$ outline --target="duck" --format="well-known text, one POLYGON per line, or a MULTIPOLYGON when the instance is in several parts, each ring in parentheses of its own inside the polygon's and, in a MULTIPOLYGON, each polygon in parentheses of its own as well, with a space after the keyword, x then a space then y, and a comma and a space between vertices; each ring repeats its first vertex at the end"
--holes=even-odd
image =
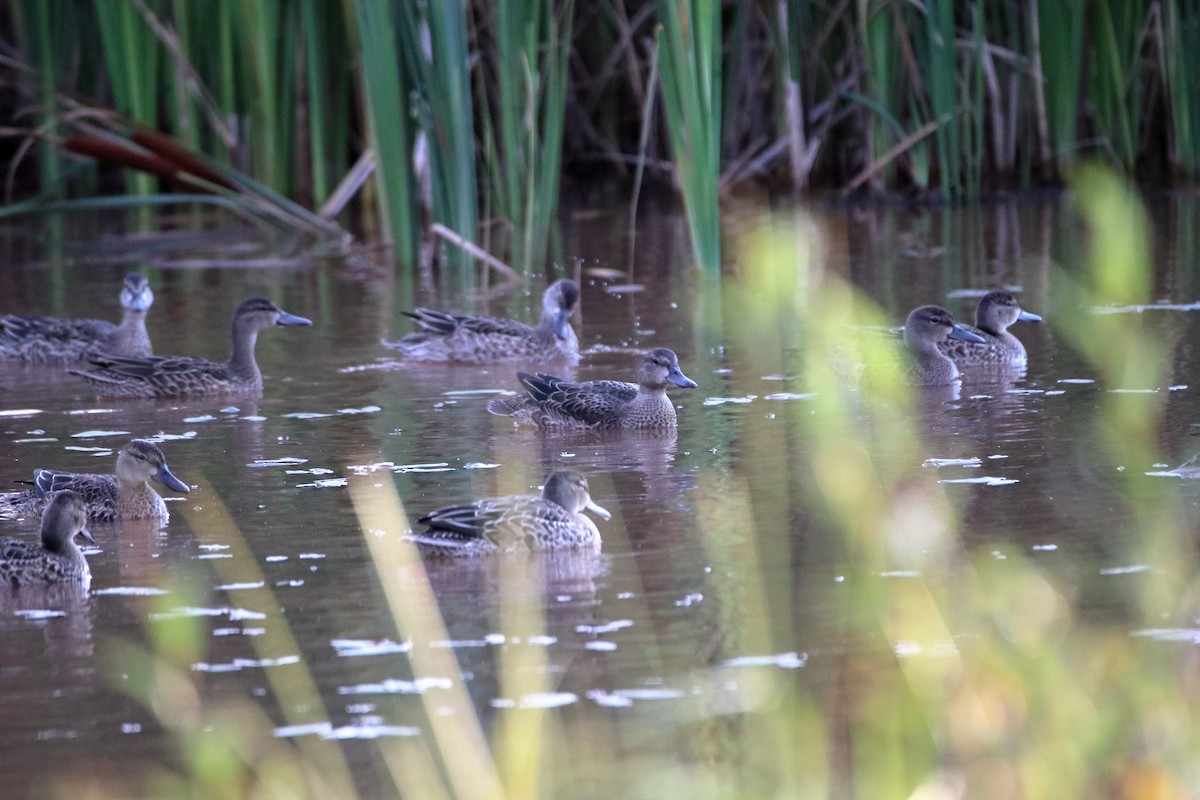
POLYGON ((925 305, 912 310, 906 320, 904 328, 904 341, 911 357, 910 370, 910 381, 916 384, 930 386, 947 385, 960 380, 960 372, 954 361, 939 349, 939 344, 948 338, 980 344, 985 342, 982 336, 972 332, 954 320, 953 316, 944 308, 933 305, 925 305))
POLYGON ((564 362, 575 364, 579 359, 578 339, 569 321, 580 299, 580 287, 575 281, 560 278, 544 291, 540 323, 534 327, 512 320, 480 316, 458 315, 423 307, 405 313, 416 320, 420 329, 398 340, 382 342, 385 346, 399 351, 406 360, 471 364, 491 364, 509 362, 541 363, 564 362))
POLYGON ((152 345, 145 326, 145 316, 152 304, 154 296, 147 278, 139 272, 125 275, 119 295, 123 316, 120 324, 97 319, 67 319, 45 316, 6 314, 0 316, 0 359, 32 364, 63 363, 78 362, 95 353, 107 353, 120 356, 143 357, 152 355, 152 345))
POLYGON ((41 469, 34 470, 33 487, 23 491, 0 494, 0 516, 23 516, 40 512, 56 493, 68 490, 76 493, 84 502, 89 520, 95 521, 111 521, 119 519, 158 518, 165 522, 170 518, 164 500, 147 482, 152 479, 177 492, 188 493, 191 488, 172 473, 160 448, 150 440, 134 439, 118 452, 114 476, 41 469))
POLYGON ((599 551, 601 544, 600 533, 594 521, 582 513, 586 509, 607 520, 611 514, 591 499, 587 477, 573 470, 558 470, 550 474, 540 495, 517 495, 479 499, 466 504, 440 508, 420 518, 417 523, 428 527, 425 531, 407 536, 423 554, 442 556, 478 556, 501 552, 579 549, 599 551))
POLYGON ((981 297, 976 310, 974 326, 965 325, 961 327, 983 338, 983 343, 944 340, 938 344, 938 349, 961 367, 986 366, 1020 366, 1026 364, 1027 358, 1025 347, 1016 336, 1008 332, 1008 327, 1018 321, 1041 322, 1043 317, 1023 309, 1013 295, 1000 291, 992 291, 981 297))
POLYGON ((681 373, 677 355, 669 348, 656 348, 645 353, 637 374, 637 383, 608 380, 573 382, 544 373, 530 374, 518 372, 517 377, 525 389, 525 394, 491 400, 486 408, 493 414, 514 417, 517 421, 543 428, 563 428, 581 430, 656 429, 675 429, 677 411, 665 392, 669 383, 684 388, 696 388, 697 383, 681 373))
POLYGON ((94 369, 68 371, 91 384, 97 395, 105 397, 178 398, 224 395, 261 396, 263 385, 261 372, 255 360, 254 350, 259 331, 274 326, 312 326, 312 320, 287 313, 265 298, 256 297, 245 300, 236 308, 232 321, 232 341, 229 361, 217 363, 200 358, 185 356, 151 357, 125 357, 106 354, 93 354, 86 359, 94 369))
POLYGON ((0 583, 7 583, 16 589, 25 586, 72 582, 90 584, 91 573, 86 560, 75 540, 78 536, 94 545, 94 540, 86 527, 87 517, 84 500, 75 491, 65 490, 57 493, 46 506, 41 518, 39 543, 15 539, 0 540, 0 583))

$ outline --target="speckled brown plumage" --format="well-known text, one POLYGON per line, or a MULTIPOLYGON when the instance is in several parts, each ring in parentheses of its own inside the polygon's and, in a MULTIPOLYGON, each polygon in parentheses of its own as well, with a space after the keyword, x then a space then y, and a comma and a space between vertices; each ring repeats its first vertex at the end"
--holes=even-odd
POLYGON ((184 356, 139 358, 104 355, 92 355, 87 359, 94 369, 69 371, 89 382, 99 396, 158 398, 207 396, 212 395, 260 395, 262 391, 262 376, 254 356, 254 349, 259 331, 272 326, 307 326, 313 324, 310 320, 289 314, 263 298, 251 298, 239 305, 233 316, 231 354, 228 362, 216 363, 200 358, 184 356))
POLYGON ((124 311, 120 325, 97 319, 66 319, 44 316, 0 314, 0 359, 33 364, 76 362, 98 353, 140 357, 152 355, 152 347, 145 325, 145 316, 153 301, 153 295, 146 277, 138 273, 131 273, 124 278, 119 300, 124 311))
POLYGON ((461 315, 420 307, 408 314, 416 320, 420 330, 394 341, 383 341, 384 345, 400 352, 404 358, 415 361, 446 362, 481 364, 512 362, 539 363, 557 362, 575 364, 579 359, 578 340, 569 320, 579 300, 580 288, 574 281, 563 279, 551 284, 543 294, 543 314, 536 328, 513 320, 479 316, 461 315))
POLYGON ((418 521, 428 529, 410 537, 422 552, 431 555, 456 556, 475 556, 512 550, 600 549, 601 540, 598 528, 582 511, 588 509, 607 519, 610 514, 591 500, 587 479, 576 471, 562 470, 549 475, 541 496, 521 495, 480 499, 470 503, 438 509, 418 521))
POLYGON ((958 340, 944 340, 938 344, 939 351, 953 359, 959 367, 989 366, 1020 366, 1026 363, 1027 357, 1024 345, 1012 334, 1007 331, 1008 327, 1019 320, 1037 322, 1042 320, 1040 316, 1024 310, 1013 296, 1006 292, 990 292, 981 298, 977 307, 974 326, 965 325, 961 326, 980 337, 983 342, 973 342, 958 340))
POLYGON ((90 571, 85 558, 75 541, 75 536, 81 536, 90 542, 94 541, 86 528, 86 515, 82 499, 73 491, 62 491, 56 494, 42 515, 40 530, 40 542, 11 539, 0 540, 0 582, 16 587, 69 582, 82 583, 86 586, 90 581, 90 571))
POLYGON ((520 422, 544 428, 592 429, 597 430, 672 428, 676 426, 676 411, 666 392, 668 384, 692 389, 698 385, 681 372, 675 353, 667 348, 658 348, 645 354, 637 374, 638 383, 629 383, 609 380, 573 382, 543 373, 536 374, 516 373, 527 393, 515 397, 493 399, 487 409, 494 414, 514 417, 520 422))
POLYGON ((188 493, 189 487, 172 473, 160 448, 150 441, 133 440, 118 452, 114 475, 68 472, 40 469, 34 471, 33 487, 23 491, 0 494, 0 516, 27 516, 40 513, 55 493, 67 490, 75 492, 84 504, 90 519, 100 521, 135 518, 160 518, 164 523, 170 518, 163 498, 147 483, 151 478, 176 491, 188 493))

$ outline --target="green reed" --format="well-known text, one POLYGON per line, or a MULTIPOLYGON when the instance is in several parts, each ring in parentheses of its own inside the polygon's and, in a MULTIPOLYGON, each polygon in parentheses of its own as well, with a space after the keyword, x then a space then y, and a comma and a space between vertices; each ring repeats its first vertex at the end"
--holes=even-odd
POLYGON ((696 264, 705 272, 715 274, 721 267, 720 209, 718 192, 721 158, 722 109, 721 4, 710 0, 657 0, 659 25, 657 36, 663 102, 679 188, 682 193, 696 264))
POLYGON ((1143 26, 1147 11, 1146 4, 1129 0, 1098 0, 1093 21, 1095 33, 1095 47, 1089 94, 1094 105, 1094 119, 1098 134, 1103 137, 1115 161, 1126 170, 1132 170, 1138 155, 1140 115, 1139 108, 1142 97, 1142 77, 1140 73, 1143 26))
POLYGON ((416 183, 410 156, 413 138, 406 99, 411 90, 407 74, 402 68, 401 44, 393 34, 396 24, 390 5, 369 0, 355 0, 354 8, 359 35, 368 114, 371 146, 375 154, 376 183, 379 189, 380 219, 386 237, 394 243, 398 260, 402 263, 415 263, 420 207, 416 195, 416 183))
MULTIPOLYGON (((544 560, 511 553, 481 565, 495 570, 498 629, 507 639, 495 652, 500 695, 516 705, 482 712, 465 687, 428 572, 404 533, 409 518, 391 480, 354 476, 348 489, 398 636, 413 645, 403 657, 415 678, 452 678, 448 688, 428 690, 400 712, 422 735, 376 739, 375 779, 402 797, 872 797, 1187 797, 1198 791, 1193 755, 1200 743, 1192 645, 1149 641, 1131 631, 1191 624, 1200 585, 1191 523, 1175 484, 1138 474, 1158 460, 1168 358, 1143 315, 1095 312, 1151 300, 1148 221, 1135 193, 1109 173, 1091 168, 1073 174, 1072 191, 1090 238, 1085 256, 1057 272, 1050 320, 1086 358, 1101 381, 1095 429, 1068 443, 1047 441, 1048 457, 1085 464, 1108 482, 1112 524, 1129 529, 1126 538, 1109 537, 1115 562, 1150 566, 1145 578, 1119 583, 1031 553, 1018 528, 981 542, 926 459, 940 453, 930 436, 949 409, 906 383, 898 343, 874 330, 895 321, 831 269, 823 227, 803 210, 771 221, 738 243, 738 275, 727 278, 724 329, 728 363, 743 365, 726 377, 730 394, 761 392, 763 374, 788 374, 809 399, 778 404, 779 426, 743 426, 737 445, 752 458, 695 470, 693 539, 706 577, 703 622, 691 657, 671 654, 678 619, 650 610, 654 587, 631 585, 619 613, 639 626, 622 656, 668 687, 685 687, 675 699, 606 709, 583 701, 557 708, 520 707, 519 699, 553 691, 563 677, 533 641, 547 630, 544 560), (734 658, 809 651, 809 660, 746 669, 734 658), (1119 614, 1097 614, 1088 596, 1118 594, 1119 614)), ((180 765, 132 768, 108 796, 354 796, 339 742, 314 737, 276 738, 273 723, 253 699, 212 699, 192 665, 203 659, 205 627, 186 617, 151 622, 150 649, 113 646, 113 679, 156 709, 180 753, 180 765)), ((263 636, 246 637, 263 660, 301 652, 241 535, 218 501, 209 499, 202 510, 182 509, 193 530, 234 557, 207 561, 242 606, 266 613, 263 636)), ((273 700, 287 723, 321 725, 325 711, 304 662, 266 669, 273 700)), ((148 614, 201 604, 182 589, 144 604, 148 614)), ((630 538, 619 515, 601 527, 609 544, 630 538)), ((637 570, 612 570, 607 581, 638 580, 637 570)), ((527 483, 501 470, 505 491, 527 483)))
POLYGON ((484 125, 495 152, 491 170, 497 210, 511 225, 511 264, 528 273, 546 257, 551 227, 557 211, 565 110, 564 106, 575 3, 550 0, 502 0, 496 4, 491 24, 495 39, 493 68, 497 89, 495 131, 491 116, 484 114, 484 125))
MULTIPOLYGON (((190 148, 220 157, 281 194, 319 207, 369 148, 381 173, 362 199, 368 225, 397 240, 403 264, 411 264, 424 222, 411 163, 418 142, 429 145, 432 219, 478 245, 480 208, 496 213, 511 226, 492 248, 528 269, 547 255, 562 174, 575 169, 621 177, 668 149, 665 165, 646 174, 674 177, 683 198, 698 263, 713 270, 721 259, 718 194, 747 181, 800 189, 814 176, 822 188, 879 193, 900 190, 962 198, 1064 177, 1080 151, 1098 151, 1131 174, 1195 179, 1200 168, 1200 102, 1193 84, 1200 20, 1189 4, 1118 0, 971 3, 856 0, 833 4, 804 1, 726 6, 697 0, 660 0, 648 8, 608 2, 581 9, 563 0, 472 0, 466 3, 408 3, 392 0, 364 15, 357 0, 167 2, 163 0, 8 0, 23 57, 32 71, 17 108, 38 107, 32 126, 51 137, 83 102, 171 135, 190 148), (655 118, 649 96, 661 89, 666 113, 655 118), (387 127, 386 142, 376 119, 403 120, 387 127), (647 44, 657 35, 659 52, 651 58, 647 44)), ((38 151, 43 189, 68 178, 52 144, 38 151)), ((466 281, 469 256, 449 244, 444 250, 466 281)), ((69 182, 75 194, 94 192, 94 169, 69 182)), ((155 182, 134 176, 128 191, 149 195, 155 182)))
MULTIPOLYGON (((896 118, 894 111, 902 95, 899 81, 902 50, 897 44, 897 38, 907 34, 900 26, 902 19, 890 3, 861 0, 857 3, 859 37, 858 45, 865 62, 866 84, 851 97, 863 107, 868 121, 862 133, 866 146, 866 154, 874 163, 906 135, 903 126, 896 118)), ((923 141, 916 141, 908 149, 911 179, 920 187, 928 186, 928 145, 923 141)), ((884 175, 895 178, 894 165, 884 164, 884 175)))
POLYGON ((1037 25, 1037 35, 1032 52, 1035 68, 1033 79, 1034 92, 1044 106, 1038 109, 1040 136, 1044 141, 1040 155, 1044 166, 1056 171, 1056 167, 1072 164, 1076 156, 1080 93, 1084 72, 1084 15, 1087 4, 1082 0, 1064 0, 1064 2, 1036 2, 1033 18, 1037 25))
POLYGON ((1192 78, 1200 68, 1200 12, 1192 8, 1181 8, 1180 4, 1170 3, 1163 8, 1165 36, 1161 46, 1163 78, 1170 95, 1173 152, 1171 156, 1171 168, 1184 175, 1194 175, 1200 172, 1200 85, 1192 78))
MULTIPOLYGON (((466 7, 459 3, 432 3, 419 7, 400 1, 392 4, 404 65, 416 94, 416 112, 428 147, 432 187, 433 218, 470 242, 477 240, 477 187, 473 106, 469 74, 471 57, 468 40, 466 7)), ((448 248, 445 255, 461 283, 469 281, 471 257, 459 248, 448 248)), ((408 157, 408 153, 396 153, 395 157, 408 157)))
MULTIPOLYGON (((137 123, 153 127, 156 119, 160 69, 163 64, 160 45, 138 10, 130 3, 112 3, 105 0, 96 0, 93 5, 108 71, 112 81, 115 108, 137 123)), ((134 174, 128 180, 130 193, 147 194, 153 191, 154 181, 146 175, 134 174)))

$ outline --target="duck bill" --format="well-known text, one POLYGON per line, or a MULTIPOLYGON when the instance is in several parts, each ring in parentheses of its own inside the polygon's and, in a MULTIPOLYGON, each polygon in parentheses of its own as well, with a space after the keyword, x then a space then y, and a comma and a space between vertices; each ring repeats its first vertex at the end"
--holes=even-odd
POLYGON ((164 463, 154 477, 158 481, 172 490, 184 493, 190 493, 190 487, 174 475, 164 463))
POLYGON ((571 330, 570 323, 571 312, 566 310, 561 310, 556 313, 554 324, 554 329, 556 336, 560 339, 565 340, 569 338, 571 330))
POLYGON ((147 312, 153 303, 153 294, 147 289, 136 294, 131 293, 126 307, 130 311, 141 313, 147 312))
POLYGON ((85 541, 94 545, 96 543, 93 537, 88 529, 84 528, 79 530, 76 535, 80 537, 85 540, 85 541))
POLYGON ((698 384, 686 376, 676 367, 671 370, 665 378, 673 384, 682 388, 696 388, 698 384))
POLYGON ((1017 320, 1032 322, 1040 322, 1044 320, 1041 316, 1025 310, 1021 310, 1017 320))
POLYGON ((585 507, 587 510, 591 511, 604 519, 611 519, 611 513, 590 499, 589 500, 585 507))
POLYGON ((291 314, 287 312, 280 310, 276 325, 283 326, 312 326, 313 322, 306 318, 291 314))
POLYGON ((964 328, 960 325, 956 323, 948 335, 951 338, 974 343, 986 343, 986 340, 980 336, 964 328))

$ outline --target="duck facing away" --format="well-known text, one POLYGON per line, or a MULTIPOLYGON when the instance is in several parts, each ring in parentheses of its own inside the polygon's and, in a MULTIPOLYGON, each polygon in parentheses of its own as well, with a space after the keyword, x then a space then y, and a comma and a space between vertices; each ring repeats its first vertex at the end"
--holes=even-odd
POLYGON ((1018 338, 1007 331, 1008 327, 1018 321, 1041 322, 1042 318, 1038 315, 1024 310, 1010 293, 996 291, 988 293, 981 298, 976 310, 975 326, 962 326, 967 330, 982 338, 982 343, 944 340, 938 344, 939 350, 954 360, 961 367, 984 366, 1023 366, 1027 359, 1025 348, 1018 338))
POLYGON ((579 301, 581 289, 573 280, 561 279, 550 285, 543 294, 543 309, 540 322, 534 327, 512 320, 478 316, 458 315, 421 307, 405 313, 415 319, 420 329, 398 340, 382 342, 385 346, 398 350, 407 359, 418 361, 482 364, 510 362, 545 363, 563 361, 575 364, 579 359, 578 339, 569 321, 579 301))
POLYGON ((233 316, 230 358, 226 363, 216 363, 200 358, 184 356, 156 357, 123 357, 100 354, 87 358, 94 370, 68 370, 89 382, 99 396, 155 398, 192 397, 235 394, 256 396, 262 393, 262 375, 255 359, 254 351, 259 331, 274 326, 311 326, 311 320, 287 313, 265 298, 250 298, 239 305, 233 316))
POLYGON ((130 273, 124 279, 119 297, 123 312, 121 324, 95 319, 65 319, 46 316, 0 314, 0 360, 10 360, 33 364, 60 363, 79 361, 94 353, 107 353, 124 356, 144 357, 152 355, 152 347, 145 325, 145 317, 154 300, 147 278, 139 273, 130 273))
POLYGON ((34 471, 33 487, 24 491, 0 494, 0 516, 22 516, 40 512, 55 494, 67 490, 76 493, 85 505, 89 519, 99 521, 139 518, 159 518, 165 523, 170 517, 162 497, 147 483, 151 478, 175 491, 186 493, 190 491, 189 487, 172 473, 160 448, 147 440, 133 440, 118 452, 114 476, 40 469, 34 471))
POLYGON ((14 587, 69 582, 90 583, 90 569, 75 540, 77 535, 89 542, 95 543, 86 527, 87 516, 83 500, 77 493, 67 490, 57 493, 46 507, 42 515, 40 529, 40 543, 14 539, 0 540, 0 583, 6 583, 14 587))
POLYGON ((447 556, 476 556, 499 552, 574 549, 600 550, 601 535, 594 522, 581 512, 586 509, 608 520, 611 514, 591 500, 587 478, 577 472, 561 469, 550 474, 540 496, 520 495, 481 499, 470 503, 438 509, 417 521, 428 529, 409 537, 424 554, 447 556))
POLYGON ((959 379, 959 371, 954 361, 939 349, 939 345, 948 338, 969 342, 984 343, 984 339, 955 321, 948 311, 938 306, 928 305, 916 308, 908 315, 904 328, 904 341, 911 357, 911 379, 913 383, 924 385, 947 385, 959 379))
POLYGON ((633 429, 673 429, 676 425, 676 411, 665 390, 670 383, 683 388, 695 388, 697 384, 681 372, 676 354, 668 348, 657 348, 646 353, 637 373, 637 384, 608 380, 573 382, 542 373, 516 373, 527 393, 518 396, 491 400, 487 407, 489 412, 543 428, 562 428, 604 430, 633 429))

